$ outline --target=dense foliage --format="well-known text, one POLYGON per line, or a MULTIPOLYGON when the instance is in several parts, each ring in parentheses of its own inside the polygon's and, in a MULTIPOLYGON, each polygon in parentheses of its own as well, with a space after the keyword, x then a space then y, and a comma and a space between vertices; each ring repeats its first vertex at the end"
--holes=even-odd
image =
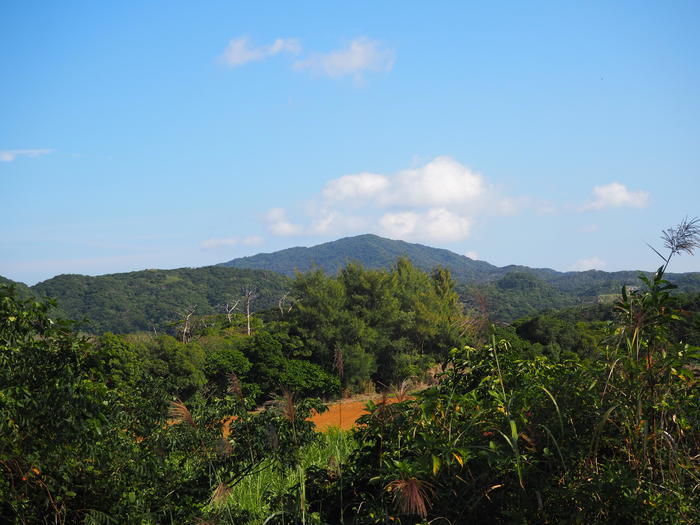
MULTIPOLYGON (((236 259, 223 263, 224 266, 272 270, 289 276, 319 268, 333 276, 349 263, 355 262, 371 269, 390 269, 400 257, 406 257, 419 269, 428 272, 439 266, 449 269, 455 281, 464 287, 487 294, 496 313, 495 320, 510 321, 536 312, 531 308, 559 308, 584 301, 595 302, 600 294, 618 294, 622 286, 637 283, 637 271, 606 272, 595 270, 579 272, 559 272, 545 268, 532 268, 514 265, 499 267, 445 250, 407 242, 387 239, 374 235, 362 235, 341 239, 308 248, 298 247, 236 259), (532 287, 534 293, 515 295, 501 292, 512 284, 516 287, 532 287), (521 298, 530 305, 519 311, 521 298), (544 295, 554 300, 547 305, 544 295), (506 280, 499 284, 490 284, 502 278, 506 280), (509 303, 508 307, 501 306, 502 299, 509 303)), ((700 292, 700 273, 683 274, 667 274, 667 278, 686 292, 700 292)), ((459 292, 465 302, 472 302, 470 291, 463 288, 459 292)))
POLYGON ((375 405, 356 434, 358 448, 345 465, 342 481, 317 470, 309 491, 314 507, 326 522, 375 523, 430 523, 436 521, 490 523, 695 523, 700 511, 700 416, 699 379, 700 349, 672 336, 674 324, 682 322, 670 305, 669 286, 661 268, 652 280, 645 278, 645 289, 626 296, 618 303, 614 329, 618 344, 608 348, 603 360, 586 360, 569 351, 564 359, 525 355, 506 341, 494 339, 485 347, 452 351, 438 385, 398 405, 375 405))
POLYGON ((459 287, 460 296, 464 299, 467 308, 472 309, 485 308, 492 320, 503 322, 510 322, 523 317, 533 315, 548 310, 567 307, 579 303, 581 299, 574 294, 564 294, 540 278, 533 274, 525 272, 511 272, 494 281, 483 284, 465 285, 459 287))
POLYGON ((345 386, 356 392, 372 382, 388 385, 419 374, 441 358, 460 341, 459 324, 461 309, 449 272, 438 269, 430 276, 417 269, 406 259, 400 259, 391 271, 369 270, 351 263, 335 277, 326 276, 321 270, 298 276, 294 287, 297 302, 289 317, 290 332, 302 341, 312 361, 320 363, 328 370, 335 368, 341 372, 345 386))
MULTIPOLYGON (((58 319, 53 303, 37 301, 11 287, 0 287, 0 523, 220 523, 224 524, 333 523, 694 523, 700 513, 700 296, 672 294, 674 286, 664 278, 672 255, 700 246, 700 233, 692 220, 667 233, 668 256, 653 277, 642 274, 639 288, 622 290, 615 302, 534 314, 507 325, 491 325, 484 307, 463 312, 449 271, 440 268, 427 275, 402 258, 389 270, 368 269, 353 263, 331 276, 318 269, 295 277, 288 296, 267 311, 252 315, 230 308, 224 313, 190 314, 164 331, 83 336, 72 323, 58 319), (405 383, 407 378, 426 381, 418 391, 396 388, 396 403, 374 402, 353 433, 316 434, 308 416, 323 407, 319 399, 405 383)), ((533 277, 513 274, 493 284, 501 291, 549 290, 533 277)))
MULTIPOLYGON (((290 397, 264 411, 250 411, 255 406, 231 375, 228 388, 216 395, 201 389, 193 363, 199 359, 194 349, 179 347, 175 339, 157 339, 145 354, 127 341, 107 333, 95 342, 75 334, 68 323, 57 321, 49 315, 49 304, 18 300, 12 290, 3 289, 0 299, 0 465, 0 522, 12 523, 188 523, 201 516, 219 516, 215 503, 249 474, 272 468, 284 472, 294 468, 299 450, 317 438, 306 418, 315 404, 306 401, 296 404, 290 397), (186 404, 171 395, 172 391, 190 396, 186 404), (162 377, 152 375, 163 359, 162 377)), ((229 509, 226 516, 235 523, 234 512, 229 509)))

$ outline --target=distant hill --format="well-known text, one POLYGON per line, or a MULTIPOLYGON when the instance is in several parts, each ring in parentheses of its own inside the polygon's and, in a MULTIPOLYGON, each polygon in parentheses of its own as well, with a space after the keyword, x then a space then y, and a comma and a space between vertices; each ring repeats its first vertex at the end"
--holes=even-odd
MULTIPOLYGON (((531 274, 564 293, 593 297, 603 293, 618 293, 623 285, 636 284, 638 277, 638 271, 607 272, 595 270, 580 272, 561 272, 547 268, 532 268, 525 266, 513 265, 498 267, 483 261, 474 260, 447 250, 429 247, 424 245, 389 239, 370 234, 353 236, 309 247, 297 247, 235 259, 220 264, 220 266, 271 270, 292 277, 296 271, 305 272, 315 267, 323 268, 327 273, 334 274, 349 262, 358 262, 368 268, 389 268, 402 256, 408 257, 415 266, 425 271, 430 271, 438 266, 449 268, 455 280, 463 284, 478 284, 494 281, 510 273, 531 274)), ((700 291, 700 272, 681 274, 667 274, 669 279, 687 291, 700 291)))
MULTIPOLYGON (((438 266, 449 268, 457 284, 457 289, 467 308, 487 307, 492 319, 507 322, 545 310, 595 302, 603 295, 608 302, 625 285, 638 285, 638 271, 615 272, 590 271, 580 272, 560 272, 545 268, 531 268, 515 265, 499 267, 442 249, 367 234, 345 238, 311 247, 298 247, 236 259, 216 266, 170 270, 148 270, 91 277, 80 275, 60 275, 31 287, 0 277, 0 283, 14 284, 22 297, 55 297, 62 314, 70 318, 91 320, 84 328, 96 334, 103 331, 126 332, 145 330, 164 330, 178 319, 178 312, 196 304, 198 314, 214 313, 218 305, 241 297, 246 287, 255 287, 258 296, 252 304, 254 311, 275 307, 281 296, 291 289, 291 277, 296 271, 305 272, 317 266, 332 275, 349 262, 357 262, 369 268, 389 268, 401 257, 408 257, 416 267, 428 272, 438 266)), ((700 273, 666 274, 684 292, 700 292, 700 273)))
POLYGON ((214 314, 218 305, 241 298, 246 287, 254 289, 257 296, 250 305, 254 311, 276 306, 281 296, 290 289, 291 279, 271 271, 214 267, 186 268, 171 270, 148 270, 91 277, 82 275, 60 275, 37 284, 29 289, 37 296, 55 298, 62 314, 76 320, 87 318, 90 322, 82 328, 94 333, 109 331, 122 333, 145 330, 165 330, 172 323, 179 319, 178 313, 195 305, 197 314, 214 314))
MULTIPOLYGON (((546 268, 532 268, 516 265, 499 267, 442 249, 367 234, 345 238, 311 247, 297 247, 235 259, 221 264, 228 267, 266 269, 293 276, 296 271, 305 272, 315 267, 323 268, 327 273, 334 274, 348 262, 358 262, 368 268, 390 268, 401 257, 408 257, 414 265, 427 272, 438 266, 449 268, 456 282, 463 301, 468 305, 476 304, 475 295, 480 294, 488 300, 494 319, 508 321, 546 309, 566 307, 583 302, 596 302, 599 296, 619 293, 623 285, 638 285, 639 271, 606 272, 594 270, 579 272, 561 272, 546 268)), ((700 273, 670 274, 666 277, 679 286, 680 292, 700 292, 700 273)))
POLYGON ((31 298, 34 295, 30 288, 25 284, 20 282, 13 281, 0 275, 0 285, 5 285, 14 286, 17 292, 17 294, 20 298, 25 299, 31 298))
POLYGON ((450 268, 455 279, 462 282, 487 280, 498 273, 498 268, 486 262, 474 260, 447 250, 396 240, 392 240, 369 234, 349 237, 311 247, 294 247, 271 253, 264 253, 236 259, 219 264, 228 267, 272 270, 288 276, 294 276, 296 270, 303 273, 315 267, 323 268, 328 274, 334 274, 349 262, 357 262, 368 268, 374 269, 391 267, 399 257, 408 257, 415 266, 425 271, 429 271, 439 266, 450 268))

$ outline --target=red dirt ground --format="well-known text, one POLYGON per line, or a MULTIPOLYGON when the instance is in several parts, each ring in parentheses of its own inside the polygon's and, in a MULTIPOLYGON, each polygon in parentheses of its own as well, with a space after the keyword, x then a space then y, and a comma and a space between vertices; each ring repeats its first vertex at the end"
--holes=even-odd
MULTIPOLYGON (((360 417, 368 413, 366 409, 367 402, 371 400, 377 403, 381 400, 381 396, 368 396, 361 399, 354 398, 345 400, 327 405, 329 410, 321 414, 315 414, 310 419, 316 426, 318 431, 324 432, 331 427, 337 427, 346 430, 352 429, 360 417)), ((390 404, 397 402, 392 396, 385 401, 390 404)))
MULTIPOLYGON (((323 433, 332 427, 337 427, 343 430, 348 430, 354 428, 357 420, 363 415, 367 414, 366 405, 370 400, 378 404, 382 401, 382 395, 376 394, 374 395, 363 395, 328 404, 328 410, 321 414, 316 413, 309 418, 316 426, 316 430, 323 433)), ((226 439, 230 434, 230 424, 237 416, 232 416, 223 420, 222 435, 226 439)), ((392 404, 398 401, 393 396, 389 396, 384 399, 387 404, 392 404)))

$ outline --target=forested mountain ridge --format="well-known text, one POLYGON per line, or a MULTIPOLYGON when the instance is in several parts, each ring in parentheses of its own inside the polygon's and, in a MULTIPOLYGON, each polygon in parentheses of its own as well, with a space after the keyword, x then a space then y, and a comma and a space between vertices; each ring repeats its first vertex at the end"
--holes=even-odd
MULTIPOLYGON (((108 331, 123 333, 144 330, 162 330, 180 319, 183 313, 194 308, 196 315, 214 314, 219 306, 241 300, 246 290, 252 291, 254 296, 251 302, 251 310, 266 309, 275 306, 290 287, 291 280, 283 275, 269 271, 210 266, 199 268, 183 268, 171 270, 147 270, 98 276, 94 277, 81 275, 60 275, 28 288, 39 298, 55 298, 61 312, 74 320, 86 318, 90 321, 84 328, 93 333, 108 331)), ((239 302, 239 312, 243 308, 239 302)))
MULTIPOLYGON (((446 250, 408 242, 383 238, 372 233, 341 239, 310 247, 297 247, 235 259, 219 264, 222 266, 271 270, 290 276, 298 271, 303 273, 315 267, 321 268, 329 274, 334 274, 349 262, 357 262, 370 269, 390 268, 399 257, 406 257, 418 268, 424 271, 430 271, 438 266, 448 268, 456 282, 463 284, 480 284, 496 281, 511 273, 534 275, 560 292, 581 297, 595 298, 599 294, 619 293, 622 285, 637 285, 639 272, 635 271, 606 272, 597 270, 561 272, 547 268, 533 268, 517 265, 500 267, 446 250)), ((667 274, 668 280, 675 283, 684 291, 700 291, 700 272, 680 274, 667 274)))
POLYGON ((461 282, 486 280, 498 271, 497 267, 483 261, 474 260, 447 250, 429 247, 424 245, 383 238, 371 233, 357 236, 344 238, 311 247, 294 247, 270 253, 262 253, 247 257, 234 259, 220 264, 221 266, 272 270, 292 277, 298 271, 303 273, 316 267, 321 268, 329 274, 335 274, 349 262, 357 262, 369 269, 388 269, 401 257, 408 257, 414 266, 424 271, 429 271, 439 266, 449 268, 454 278, 461 282))
POLYGON ((0 285, 7 285, 14 286, 17 292, 19 297, 24 298, 28 298, 34 294, 26 284, 12 280, 2 276, 0 276, 0 285))
MULTIPOLYGON (((197 316, 216 312, 220 305, 241 300, 246 289, 254 291, 256 296, 251 304, 252 312, 276 307, 283 296, 292 289, 290 276, 316 268, 322 269, 329 275, 335 275, 350 262, 356 262, 368 269, 391 269, 399 258, 406 257, 419 269, 429 272, 438 267, 449 269, 456 283, 460 298, 467 308, 487 309, 491 320, 508 322, 549 309, 597 302, 601 295, 618 294, 624 285, 637 285, 639 273, 634 271, 608 272, 593 270, 581 272, 560 272, 550 269, 512 265, 499 267, 445 250, 367 234, 345 238, 308 248, 298 247, 233 260, 216 266, 170 270, 147 270, 98 276, 60 275, 29 287, 21 283, 14 283, 22 297, 55 298, 62 313, 69 318, 90 320, 83 328, 94 333, 109 331, 121 333, 143 330, 167 330, 188 309, 195 307, 197 316)), ((683 292, 700 292, 700 272, 666 275, 683 292)), ((1 276, 0 283, 13 283, 1 276)))

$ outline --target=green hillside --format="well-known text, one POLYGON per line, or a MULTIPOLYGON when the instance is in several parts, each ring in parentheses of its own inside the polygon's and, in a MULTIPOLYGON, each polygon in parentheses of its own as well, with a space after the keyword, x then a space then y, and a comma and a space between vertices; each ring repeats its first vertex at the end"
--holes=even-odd
MULTIPOLYGON (((227 267, 265 269, 292 276, 295 271, 305 272, 314 267, 320 267, 332 275, 349 262, 357 262, 368 268, 390 268, 399 257, 407 257, 417 267, 427 272, 439 266, 449 268, 457 284, 463 301, 469 306, 476 304, 476 294, 485 297, 495 320, 508 321, 546 309, 565 307, 580 303, 596 303, 600 295, 618 294, 623 286, 637 285, 639 271, 606 272, 595 270, 579 272, 560 272, 547 268, 533 268, 517 265, 498 267, 483 261, 476 261, 448 250, 383 238, 375 235, 367 234, 345 238, 311 247, 298 247, 236 259, 220 264, 227 267)), ((681 292, 700 292, 700 273, 673 274, 667 273, 668 280, 678 285, 681 292)))
POLYGON ((272 270, 292 277, 296 271, 303 273, 315 267, 320 267, 330 274, 335 274, 349 262, 357 262, 370 269, 390 268, 399 257, 408 257, 415 267, 427 272, 439 266, 449 268, 457 281, 479 281, 488 279, 498 272, 498 268, 484 261, 477 261, 450 251, 402 241, 386 239, 372 234, 353 236, 311 247, 295 247, 271 253, 263 253, 252 256, 235 259, 221 264, 221 266, 272 270))
POLYGON ((17 295, 21 298, 28 298, 33 296, 33 292, 31 290, 26 284, 19 282, 11 280, 0 275, 0 285, 5 285, 14 286, 17 292, 17 295))
POLYGON ((38 296, 55 298, 61 311, 67 316, 77 319, 87 319, 91 322, 84 327, 90 332, 99 333, 106 331, 122 333, 144 330, 163 330, 181 317, 179 313, 195 306, 197 314, 210 314, 216 312, 217 306, 241 298, 246 288, 255 289, 257 297, 251 302, 251 309, 258 310, 276 306, 281 296, 288 290, 290 281, 287 277, 268 271, 227 268, 220 267, 185 268, 170 270, 148 270, 91 277, 80 275, 60 275, 35 285, 31 289, 38 296))
POLYGON ((458 292, 467 309, 486 309, 492 321, 510 322, 523 317, 533 315, 548 310, 567 307, 581 303, 582 299, 570 293, 565 293, 557 289, 533 273, 512 271, 492 282, 458 286, 458 292))
MULTIPOLYGON (((92 277, 80 275, 60 275, 31 287, 14 282, 21 296, 55 297, 62 313, 67 317, 90 320, 82 327, 91 332, 111 331, 121 333, 142 330, 166 330, 181 317, 180 313, 195 306, 197 314, 213 314, 220 304, 240 299, 245 288, 256 288, 257 296, 251 305, 253 310, 261 310, 276 306, 281 296, 290 289, 291 278, 297 271, 303 273, 318 267, 333 276, 349 262, 356 262, 369 269, 390 269, 400 257, 406 257, 419 269, 429 272, 438 267, 448 268, 452 274, 462 301, 468 308, 487 307, 491 320, 507 322, 550 309, 598 302, 601 296, 618 295, 622 286, 638 284, 638 271, 614 272, 591 271, 579 272, 560 272, 550 269, 512 265, 501 268, 448 251, 367 234, 345 238, 307 248, 299 247, 237 259, 216 266, 170 270, 149 270, 92 277)), ((678 285, 681 292, 700 292, 700 273, 667 274, 668 279, 678 285)), ((12 281, 0 277, 0 283, 12 281)))

